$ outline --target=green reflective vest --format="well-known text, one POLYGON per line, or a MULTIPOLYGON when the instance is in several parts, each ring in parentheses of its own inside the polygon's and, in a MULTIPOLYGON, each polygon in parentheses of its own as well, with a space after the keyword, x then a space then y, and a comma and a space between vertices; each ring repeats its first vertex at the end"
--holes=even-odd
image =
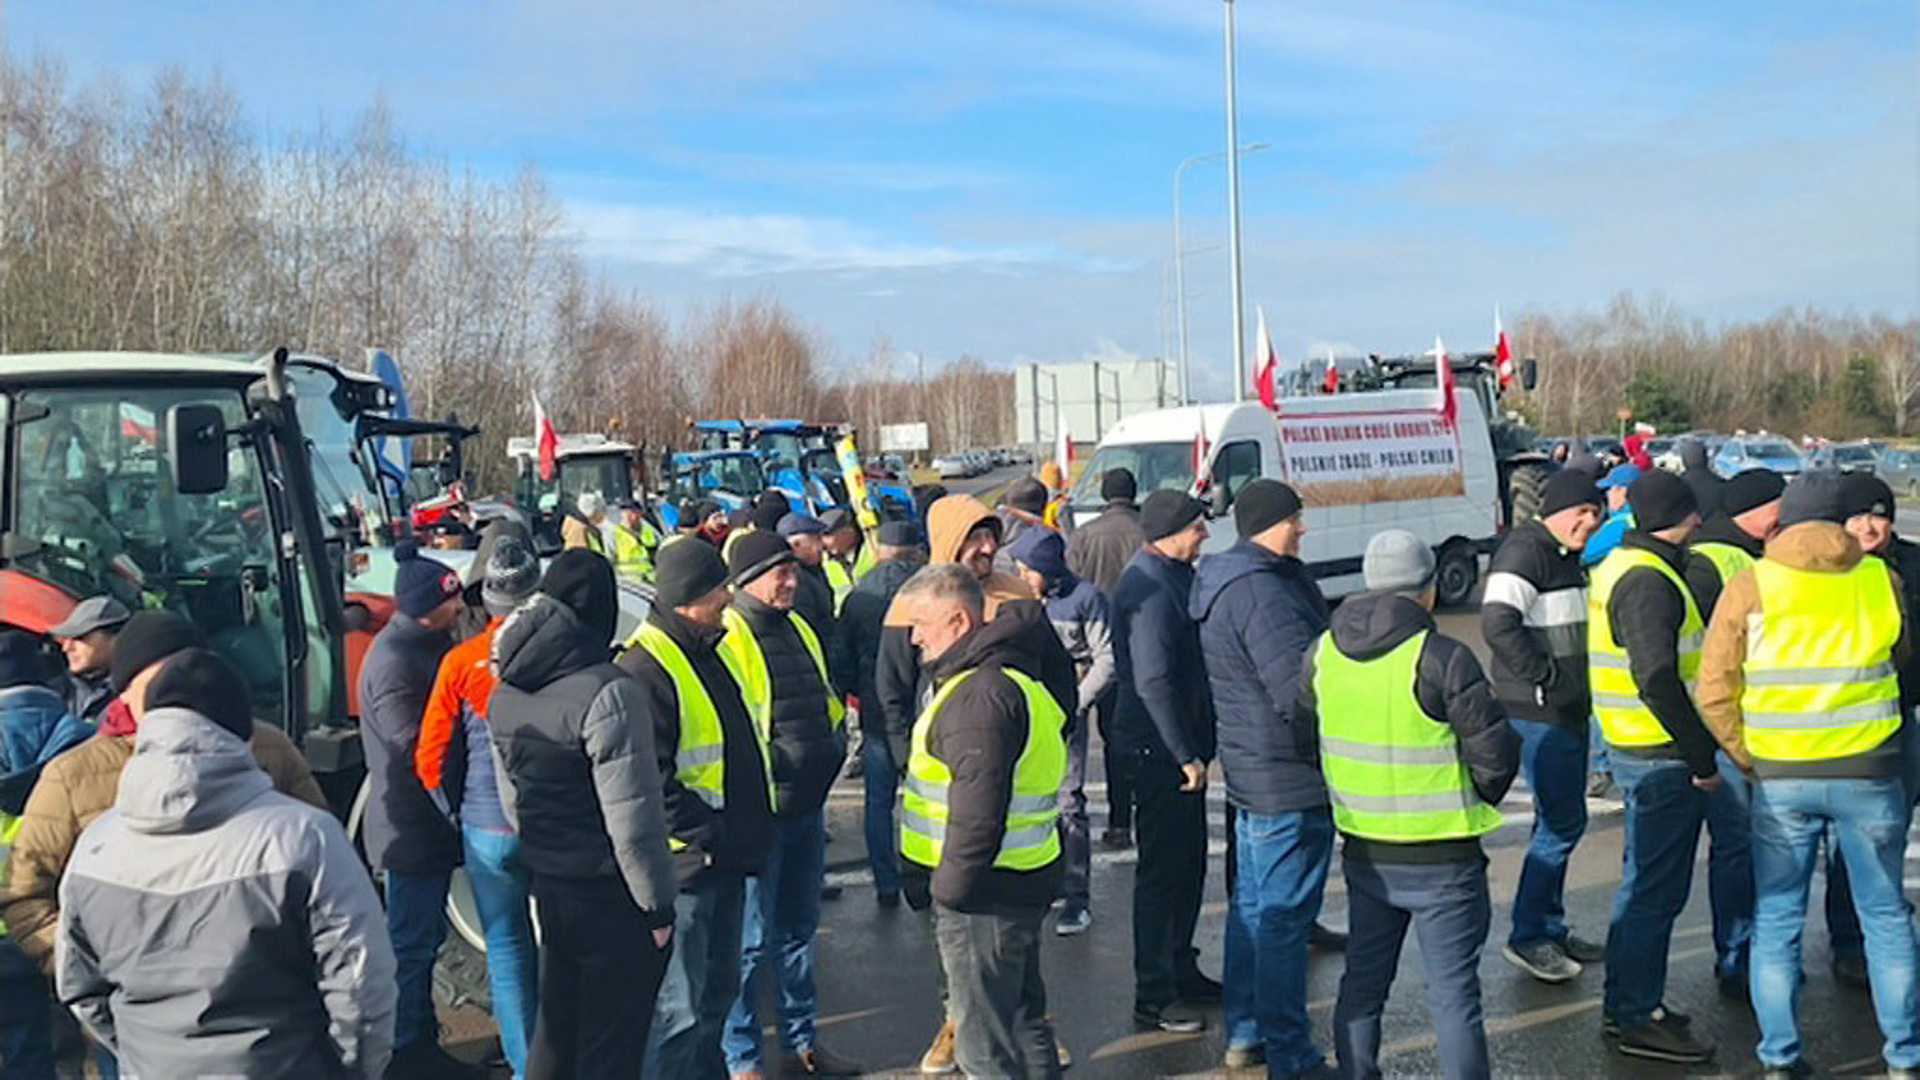
POLYGON ((1331 632, 1323 633, 1315 652, 1314 690, 1318 704, 1320 755, 1336 826, 1343 833, 1371 840, 1402 843, 1462 839, 1493 832, 1503 823, 1500 811, 1479 798, 1451 727, 1428 716, 1419 703, 1415 687, 1419 657, 1429 633, 1422 631, 1382 656, 1363 661, 1349 658, 1336 647, 1331 632))
MULTIPOLYGON (((10 851, 24 819, 21 817, 0 812, 0 887, 4 886, 8 879, 10 868, 10 851)), ((5 921, 0 919, 0 938, 6 937, 7 931, 5 921)))
POLYGON ((1885 561, 1868 556, 1843 574, 1803 571, 1766 558, 1753 565, 1761 606, 1749 619, 1741 703, 1745 745, 1753 758, 1787 762, 1822 761, 1870 752, 1897 733, 1901 722, 1897 673, 1891 655, 1901 630, 1901 607, 1885 561))
POLYGON ((1732 544, 1716 541, 1708 541, 1692 545, 1691 550, 1705 558, 1715 566, 1723 587, 1740 572, 1754 565, 1756 559, 1742 548, 1732 544))
MULTIPOLYGON (((1044 686, 1016 670, 1004 668, 1000 672, 1020 690, 1026 702, 1026 736, 1022 752, 1014 764, 1013 783, 1001 845, 992 865, 995 869, 1034 870, 1048 865, 1062 854, 1058 828, 1058 794, 1067 766, 1064 711, 1044 686)), ((941 709, 957 687, 974 674, 975 669, 956 674, 941 685, 913 728, 902 798, 900 848, 902 857, 922 867, 935 868, 940 864, 949 812, 947 797, 952 775, 947 765, 926 748, 941 709)))
POLYGON ((1690 689, 1698 678, 1705 625, 1692 594, 1683 579, 1657 555, 1641 549, 1621 547, 1612 550, 1593 572, 1589 597, 1588 639, 1590 684, 1595 715, 1608 744, 1624 747, 1651 747, 1671 744, 1670 734, 1643 701, 1632 674, 1627 653, 1613 636, 1607 610, 1612 591, 1629 571, 1643 567, 1654 569, 1672 583, 1683 599, 1686 613, 1677 640, 1679 674, 1690 689))
MULTIPOLYGON (((737 610, 730 608, 724 614, 726 633, 719 647, 720 655, 741 689, 744 701, 763 743, 771 741, 772 691, 770 676, 762 648, 745 619, 737 610)), ((796 612, 789 611, 788 617, 814 662, 825 691, 831 728, 839 729, 844 717, 844 707, 830 679, 822 646, 812 627, 796 612)), ((769 768, 769 782, 773 775, 769 768)))
POLYGON ((621 523, 614 526, 614 554, 613 563, 617 576, 636 582, 650 582, 653 576, 653 559, 655 550, 659 547, 658 537, 651 525, 643 522, 640 534, 633 533, 621 523))
POLYGON ((823 567, 835 598, 835 614, 839 613, 846 599, 857 585, 876 564, 876 558, 872 553, 872 544, 861 545, 851 565, 829 554, 824 560, 823 567))

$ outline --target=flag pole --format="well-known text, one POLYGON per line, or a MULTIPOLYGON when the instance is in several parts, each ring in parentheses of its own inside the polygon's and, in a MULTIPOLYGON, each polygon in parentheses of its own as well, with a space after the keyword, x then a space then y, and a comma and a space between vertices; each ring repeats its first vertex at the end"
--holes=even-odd
POLYGON ((1225 0, 1225 82, 1227 125, 1227 151, 1229 192, 1232 325, 1235 387, 1233 401, 1245 401, 1248 394, 1247 361, 1244 345, 1244 315, 1243 311, 1239 163, 1237 125, 1234 0, 1225 0))

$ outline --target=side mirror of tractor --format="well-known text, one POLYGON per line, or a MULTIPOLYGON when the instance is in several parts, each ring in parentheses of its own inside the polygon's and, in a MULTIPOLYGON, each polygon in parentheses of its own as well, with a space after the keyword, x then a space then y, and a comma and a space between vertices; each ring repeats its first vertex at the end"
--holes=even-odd
POLYGON ((1535 390, 1538 382, 1538 363, 1536 358, 1526 356, 1521 363, 1521 384, 1526 391, 1531 392, 1535 390))
POLYGON ((221 408, 211 404, 179 404, 167 411, 166 428, 170 476, 176 492, 186 495, 212 494, 224 490, 228 484, 227 428, 221 408))

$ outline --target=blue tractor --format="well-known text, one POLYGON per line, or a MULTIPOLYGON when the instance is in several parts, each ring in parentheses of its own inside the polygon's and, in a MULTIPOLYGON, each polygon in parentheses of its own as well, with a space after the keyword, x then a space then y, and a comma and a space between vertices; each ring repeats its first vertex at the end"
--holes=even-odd
MULTIPOLYGON (((784 492, 791 504, 817 515, 834 506, 851 506, 841 445, 853 432, 845 425, 826 425, 787 419, 693 421, 691 426, 703 451, 749 451, 760 460, 767 487, 784 492)), ((886 482, 865 475, 868 506, 882 520, 913 517, 915 512, 910 489, 898 482, 886 482)), ((851 459, 858 464, 857 452, 851 459)))
POLYGON ((703 450, 670 454, 667 482, 657 505, 663 524, 669 531, 679 528, 678 511, 680 502, 705 498, 713 500, 729 512, 743 508, 768 487, 759 460, 753 453, 743 450, 703 450))

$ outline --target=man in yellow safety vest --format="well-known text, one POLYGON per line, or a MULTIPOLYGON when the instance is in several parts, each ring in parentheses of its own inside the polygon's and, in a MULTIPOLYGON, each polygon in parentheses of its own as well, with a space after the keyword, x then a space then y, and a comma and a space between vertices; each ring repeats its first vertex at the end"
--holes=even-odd
POLYGON ((938 564, 921 570, 903 586, 895 601, 907 614, 932 694, 912 730, 901 814, 900 852, 909 874, 929 879, 936 940, 947 982, 947 1014, 955 1028, 955 1065, 968 1076, 1058 1077, 1061 1073, 1040 970, 1039 944, 1042 921, 1063 880, 1057 797, 1066 772, 1065 713, 1048 688, 1018 669, 1027 661, 1021 622, 985 619, 985 595, 973 572, 957 564, 938 564))
POLYGON ((1519 770, 1520 741, 1469 648, 1437 632, 1432 616, 1436 559, 1430 545, 1402 529, 1374 535, 1362 560, 1367 593, 1347 601, 1333 616, 1331 627, 1307 651, 1298 685, 1296 723, 1318 734, 1318 756, 1337 830, 1342 834, 1350 920, 1346 969, 1334 1014, 1334 1046, 1343 1076, 1377 1076, 1382 1014, 1409 921, 1417 923, 1439 1065, 1453 1079, 1490 1076, 1478 974, 1479 960, 1492 920, 1486 863, 1479 839, 1503 823, 1498 806, 1519 770))
POLYGON ((759 738, 743 697, 720 652, 730 595, 725 564, 710 543, 682 543, 662 548, 657 562, 658 580, 652 609, 617 663, 645 687, 652 707, 655 750, 663 783, 663 806, 680 886, 675 903, 674 946, 656 1008, 647 1077, 718 1076, 726 1068, 720 1038, 739 984, 745 883, 764 863, 773 841, 772 796, 768 781, 767 745, 759 738))
POLYGON ((1702 724, 1689 688, 1699 667, 1703 622, 1698 603, 1684 580, 1686 540, 1699 525, 1696 495, 1680 476, 1654 469, 1634 480, 1628 494, 1636 524, 1593 571, 1589 592, 1588 659, 1593 704, 1626 805, 1625 876, 1617 894, 1607 945, 1602 1030, 1626 1056, 1682 1063, 1710 1061, 1713 1049, 1693 1036, 1684 1016, 1663 1004, 1671 930, 1689 895, 1698 840, 1711 794, 1720 784, 1715 742, 1702 724))
POLYGON ((1894 1076, 1920 1075, 1920 970, 1910 904, 1903 894, 1902 871, 1911 808, 1903 780, 1903 734, 1898 671, 1908 654, 1909 640, 1898 574, 1882 560, 1867 558, 1843 524, 1848 515, 1844 482, 1838 473, 1816 470, 1790 482, 1780 502, 1779 527, 1759 561, 1731 578, 1718 601, 1703 655, 1698 693, 1701 710, 1725 751, 1755 776, 1752 812, 1752 854, 1756 892, 1750 991, 1760 1034, 1757 1055, 1765 1069, 1796 1075, 1805 1068, 1795 1009, 1803 977, 1801 944, 1809 882, 1823 836, 1844 852, 1854 906, 1862 924, 1873 1003, 1885 1040, 1881 1055, 1894 1076))
POLYGON ((723 617, 726 631, 719 648, 769 756, 774 812, 774 841, 759 875, 747 881, 740 989, 729 1017, 723 1043, 730 1074, 762 1075, 762 1027, 756 1018, 756 977, 763 967, 778 966, 782 1075, 840 1076, 865 1071, 825 1049, 816 1039, 817 993, 812 974, 811 952, 818 923, 825 868, 824 803, 844 759, 843 706, 829 676, 824 645, 812 626, 794 610, 800 567, 787 541, 771 528, 741 535, 728 557, 729 578, 737 593, 723 617))
POLYGON ((660 536, 646 516, 645 509, 639 501, 629 498, 619 504, 619 517, 613 526, 613 565, 618 577, 635 583, 651 583, 654 575, 654 559, 660 544, 660 536))

